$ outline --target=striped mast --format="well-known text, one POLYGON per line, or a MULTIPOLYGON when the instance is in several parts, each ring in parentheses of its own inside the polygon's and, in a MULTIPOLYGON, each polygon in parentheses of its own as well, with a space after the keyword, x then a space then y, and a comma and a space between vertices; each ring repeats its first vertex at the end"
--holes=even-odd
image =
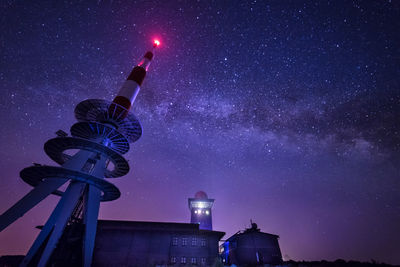
MULTIPOLYGON (((126 111, 129 111, 133 104, 140 90, 140 87, 142 84, 146 75, 147 71, 154 56, 154 51, 160 44, 159 40, 155 40, 153 44, 153 48, 146 52, 144 56, 137 66, 134 67, 127 79, 124 83, 119 91, 118 95, 114 98, 113 103, 126 109, 126 111)), ((127 112, 124 113, 127 114, 127 112)))

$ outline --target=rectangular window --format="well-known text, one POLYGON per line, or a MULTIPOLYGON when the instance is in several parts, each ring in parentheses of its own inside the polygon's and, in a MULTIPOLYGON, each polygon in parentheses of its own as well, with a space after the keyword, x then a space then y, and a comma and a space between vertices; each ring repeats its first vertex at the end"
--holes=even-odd
POLYGON ((197 258, 193 257, 191 258, 191 262, 193 265, 197 264, 197 258))
POLYGON ((201 239, 201 246, 204 247, 206 246, 206 239, 202 238, 204 239, 201 239))
POLYGON ((181 257, 181 262, 182 264, 186 264, 186 257, 181 257))
POLYGON ((178 244, 178 238, 177 237, 173 237, 172 241, 172 245, 175 246, 179 245, 178 244))
POLYGON ((197 244, 197 239, 196 238, 192 238, 192 246, 196 246, 197 244))
POLYGON ((182 238, 182 246, 187 246, 187 240, 188 242, 187 238, 182 238))
POLYGON ((176 257, 172 256, 170 260, 172 264, 175 264, 177 259, 176 257))
POLYGON ((203 257, 201 259, 201 264, 204 265, 206 264, 206 259, 207 258, 203 257))

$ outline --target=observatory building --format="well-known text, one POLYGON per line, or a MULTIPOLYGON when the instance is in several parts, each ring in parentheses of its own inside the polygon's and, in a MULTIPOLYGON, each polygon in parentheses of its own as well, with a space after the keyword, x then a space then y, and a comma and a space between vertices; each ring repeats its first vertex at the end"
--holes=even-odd
POLYGON ((200 191, 195 194, 195 198, 189 198, 189 207, 191 207, 191 223, 152 222, 134 221, 113 221, 99 220, 94 253, 93 266, 160 266, 183 265, 211 266, 219 257, 219 241, 226 233, 218 231, 212 231, 211 220, 211 209, 214 199, 208 199, 206 192, 200 191))
POLYGON ((200 229, 198 224, 184 223, 154 222, 130 221, 100 221, 98 223, 98 230, 95 243, 93 266, 169 266, 176 265, 180 266, 184 265, 210 266, 219 259, 218 248, 220 239, 224 236, 224 232, 204 230, 200 229))
MULTIPOLYGON (((139 267, 146 266, 212 266, 216 261, 220 261, 219 252, 219 241, 225 234, 224 232, 208 230, 200 228, 201 224, 195 223, 182 223, 160 222, 103 220, 98 220, 96 238, 95 242, 92 266, 100 267, 117 266, 135 266, 139 267)), ((80 266, 81 258, 81 239, 83 228, 78 224, 70 226, 76 230, 66 231, 66 235, 61 238, 60 243, 50 261, 55 266, 61 267, 74 266, 80 266)), ((206 195, 203 191, 201 196, 206 195)))
POLYGON ((227 239, 220 247, 221 258, 224 264, 230 265, 234 264, 237 266, 263 266, 266 264, 278 265, 282 263, 282 257, 278 241, 279 236, 272 234, 261 232, 256 223, 251 222, 251 227, 244 231, 240 231, 227 239))
POLYGON ((214 199, 209 199, 206 193, 202 191, 198 191, 195 195, 194 199, 193 197, 188 199, 188 203, 191 214, 191 223, 199 224, 199 228, 201 229, 208 230, 212 230, 212 211, 211 211, 214 201, 214 199))

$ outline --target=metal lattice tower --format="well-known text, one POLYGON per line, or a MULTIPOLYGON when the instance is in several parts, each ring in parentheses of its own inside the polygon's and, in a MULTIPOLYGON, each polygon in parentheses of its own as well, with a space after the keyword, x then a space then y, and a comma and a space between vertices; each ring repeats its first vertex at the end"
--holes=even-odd
MULTIPOLYGON (((46 266, 63 233, 66 226, 74 217, 79 217, 84 224, 82 253, 83 257, 83 266, 91 266, 95 240, 100 201, 111 201, 120 198, 120 191, 116 186, 104 179, 125 176, 129 171, 129 165, 122 155, 128 152, 130 145, 141 137, 142 131, 141 125, 135 116, 129 111, 139 91, 153 56, 153 51, 148 51, 140 62, 132 71, 113 101, 94 99, 85 100, 77 105, 75 109, 75 116, 78 121, 70 128, 71 138, 61 131, 57 132, 58 137, 48 140, 43 147, 47 155, 60 166, 44 166, 39 164, 23 169, 20 173, 21 178, 34 188, 13 206, 0 216, 0 232, 36 205, 50 194, 60 195, 61 198, 22 262, 21 266, 33 265, 32 258, 39 258, 37 265, 42 267, 46 266), (67 150, 78 150, 74 155, 68 155, 67 150), (68 182, 66 190, 61 192, 60 187, 68 182)), ((156 39, 153 49, 160 45, 156 39)))

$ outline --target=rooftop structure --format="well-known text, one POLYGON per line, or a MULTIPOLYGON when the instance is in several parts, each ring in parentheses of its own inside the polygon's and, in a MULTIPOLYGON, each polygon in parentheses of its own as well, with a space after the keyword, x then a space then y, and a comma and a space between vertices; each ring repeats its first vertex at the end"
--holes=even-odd
POLYGON ((214 201, 214 199, 209 199, 206 193, 202 191, 198 191, 195 195, 194 199, 193 197, 188 199, 188 203, 191 214, 191 223, 199 224, 200 229, 211 230, 212 230, 212 208, 214 201))
POLYGON ((277 265, 282 263, 282 257, 278 241, 279 236, 272 234, 261 232, 257 225, 252 222, 251 227, 244 230, 245 231, 240 231, 228 238, 220 247, 220 254, 224 263, 229 265, 234 264, 237 266, 264 266, 264 264, 268 264, 277 265))

